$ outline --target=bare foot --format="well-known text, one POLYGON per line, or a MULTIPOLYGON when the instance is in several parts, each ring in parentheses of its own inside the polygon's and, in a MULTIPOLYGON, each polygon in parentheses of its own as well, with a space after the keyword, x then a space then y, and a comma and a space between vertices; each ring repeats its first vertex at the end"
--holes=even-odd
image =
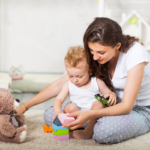
POLYGON ((90 139, 91 138, 93 133, 91 131, 91 133, 87 131, 83 130, 77 130, 73 131, 73 135, 72 133, 73 138, 78 139, 90 139))

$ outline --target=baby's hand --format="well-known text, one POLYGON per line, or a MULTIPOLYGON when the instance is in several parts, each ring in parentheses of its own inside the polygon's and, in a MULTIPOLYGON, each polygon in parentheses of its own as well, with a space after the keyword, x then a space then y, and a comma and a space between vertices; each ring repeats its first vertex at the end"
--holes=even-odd
MULTIPOLYGON (((52 122, 54 122, 54 120, 55 120, 57 115, 59 115, 60 113, 57 114, 53 117, 52 122)), ((61 112, 62 113, 62 112, 61 112)))
POLYGON ((115 105, 116 103, 117 96, 116 95, 114 92, 112 92, 103 96, 105 97, 103 98, 108 98, 109 96, 109 99, 107 103, 111 105, 115 105))
POLYGON ((54 121, 55 120, 57 115, 55 115, 52 120, 53 123, 54 121))

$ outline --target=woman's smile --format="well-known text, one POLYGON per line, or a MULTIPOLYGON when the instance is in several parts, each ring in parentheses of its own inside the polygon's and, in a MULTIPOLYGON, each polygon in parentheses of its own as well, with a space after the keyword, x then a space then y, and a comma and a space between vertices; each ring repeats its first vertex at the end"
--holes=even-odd
POLYGON ((99 63, 103 61, 103 59, 101 60, 97 60, 99 63))

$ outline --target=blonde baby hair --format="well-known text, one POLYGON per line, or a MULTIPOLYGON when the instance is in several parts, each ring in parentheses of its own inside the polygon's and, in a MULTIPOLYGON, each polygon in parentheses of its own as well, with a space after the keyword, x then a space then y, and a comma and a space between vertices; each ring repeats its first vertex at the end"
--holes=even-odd
POLYGON ((78 64, 83 61, 85 61, 87 65, 88 65, 85 52, 84 48, 81 46, 73 46, 71 47, 70 47, 66 55, 64 61, 65 59, 65 65, 71 67, 75 67, 79 68, 78 64))

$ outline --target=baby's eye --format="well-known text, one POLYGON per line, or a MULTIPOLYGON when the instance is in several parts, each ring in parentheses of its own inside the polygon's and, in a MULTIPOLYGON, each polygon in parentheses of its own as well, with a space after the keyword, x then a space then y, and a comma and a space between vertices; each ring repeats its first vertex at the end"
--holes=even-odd
POLYGON ((69 78, 72 78, 74 76, 69 76, 69 78))

